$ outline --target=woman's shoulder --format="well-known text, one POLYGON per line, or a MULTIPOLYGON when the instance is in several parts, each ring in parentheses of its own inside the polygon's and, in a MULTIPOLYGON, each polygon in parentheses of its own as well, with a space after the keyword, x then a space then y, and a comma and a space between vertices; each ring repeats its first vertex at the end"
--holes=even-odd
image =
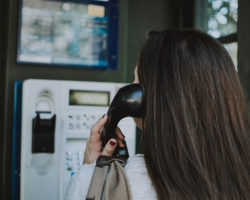
POLYGON ((125 170, 128 171, 137 171, 137 170, 141 171, 141 170, 145 171, 146 169, 145 161, 144 159, 144 155, 142 154, 135 154, 137 155, 133 155, 133 156, 128 158, 126 166, 125 165, 125 170))
POLYGON ((137 154, 137 155, 130 157, 127 161, 125 168, 126 173, 130 187, 133 199, 135 200, 144 199, 156 199, 156 194, 151 181, 150 177, 149 177, 144 158, 145 157, 141 154, 137 154))

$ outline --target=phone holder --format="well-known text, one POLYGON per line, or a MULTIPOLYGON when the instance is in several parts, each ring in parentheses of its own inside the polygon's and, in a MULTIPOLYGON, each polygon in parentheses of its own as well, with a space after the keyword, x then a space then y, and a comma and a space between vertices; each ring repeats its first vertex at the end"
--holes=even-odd
POLYGON ((33 120, 32 142, 32 153, 54 153, 54 145, 55 133, 55 129, 56 115, 53 115, 52 118, 48 119, 41 119, 40 116, 40 112, 37 112, 37 114, 35 118, 33 120))
MULTIPOLYGON (((106 123, 102 132, 102 136, 103 146, 104 147, 108 141, 112 138, 116 138, 116 136, 115 131, 118 124, 121 119, 129 116, 131 117, 142 118, 145 114, 145 95, 144 88, 139 84, 132 84, 121 88, 117 93, 112 102, 107 113, 108 117, 108 119, 106 123)), ((117 146, 116 150, 114 154, 124 155, 125 157, 126 153, 128 158, 128 151, 125 149, 117 146)))

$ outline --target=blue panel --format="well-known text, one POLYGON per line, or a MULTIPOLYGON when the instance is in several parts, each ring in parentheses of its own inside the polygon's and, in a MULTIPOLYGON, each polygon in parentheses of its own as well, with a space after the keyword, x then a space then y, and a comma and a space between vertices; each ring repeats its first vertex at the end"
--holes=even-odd
POLYGON ((53 0, 40 2, 41 6, 46 3, 49 4, 53 2, 61 5, 62 9, 60 10, 39 9, 35 6, 27 7, 23 6, 22 0, 20 0, 19 17, 18 41, 17 62, 21 64, 35 64, 52 66, 71 67, 82 67, 106 69, 116 69, 118 64, 118 42, 119 4, 118 0, 53 0), (89 4, 96 5, 100 5, 104 7, 104 16, 96 17, 86 11, 89 4))
POLYGON ((20 198, 20 169, 21 139, 21 127, 22 97, 22 81, 16 81, 14 85, 14 98, 13 119, 13 131, 12 152, 12 169, 11 173, 12 178, 11 199, 14 200, 19 200, 20 198))
POLYGON ((119 11, 118 13, 119 7, 118 9, 118 4, 115 0, 114 2, 111 2, 109 8, 110 15, 112 18, 112 20, 109 20, 109 25, 108 44, 109 48, 108 49, 109 53, 108 51, 109 58, 108 56, 108 63, 111 69, 113 69, 117 68, 118 62, 118 39, 119 31, 118 33, 119 27, 119 11))

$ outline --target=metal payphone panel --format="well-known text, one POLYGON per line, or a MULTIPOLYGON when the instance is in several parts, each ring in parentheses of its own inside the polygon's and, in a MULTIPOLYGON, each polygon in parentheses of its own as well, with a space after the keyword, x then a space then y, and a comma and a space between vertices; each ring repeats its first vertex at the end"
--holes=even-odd
MULTIPOLYGON (((63 199, 70 177, 82 164, 84 151, 91 127, 96 120, 106 113, 109 105, 114 96, 121 86, 126 84, 114 83, 91 82, 77 81, 34 80, 30 79, 23 82, 22 115, 22 137, 21 141, 20 198, 21 200, 46 199, 48 200, 63 199), (48 126, 54 128, 52 133, 47 133, 55 135, 47 137, 36 136, 34 132, 34 119, 39 120, 43 120, 43 124, 53 123, 53 119, 55 119, 55 123, 48 126), (53 146, 46 144, 47 138, 54 138, 53 146), (34 147, 33 141, 37 142, 39 147, 34 147), (36 148, 36 152, 31 150, 36 148), (39 138, 34 140, 35 136, 39 138)), ((132 118, 125 118, 118 124, 125 135, 130 155, 135 155, 135 125, 132 118)), ((44 128, 45 132, 49 129, 44 128)))

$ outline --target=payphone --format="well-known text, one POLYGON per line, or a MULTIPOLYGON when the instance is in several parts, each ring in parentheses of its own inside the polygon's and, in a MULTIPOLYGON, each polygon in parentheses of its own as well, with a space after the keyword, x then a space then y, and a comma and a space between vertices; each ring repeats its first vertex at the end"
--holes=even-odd
MULTIPOLYGON (((90 128, 97 119, 107 112, 110 103, 117 91, 126 84, 120 83, 89 82, 83 81, 38 80, 31 79, 24 81, 22 89, 22 108, 21 141, 20 189, 20 199, 23 200, 49 200, 64 199, 65 194, 68 182, 71 176, 79 167, 82 163, 83 159, 85 146, 90 133, 90 128)), ((136 129, 132 118, 125 118, 118 124, 126 137, 129 152, 130 156, 135 154, 135 136, 136 129)))

